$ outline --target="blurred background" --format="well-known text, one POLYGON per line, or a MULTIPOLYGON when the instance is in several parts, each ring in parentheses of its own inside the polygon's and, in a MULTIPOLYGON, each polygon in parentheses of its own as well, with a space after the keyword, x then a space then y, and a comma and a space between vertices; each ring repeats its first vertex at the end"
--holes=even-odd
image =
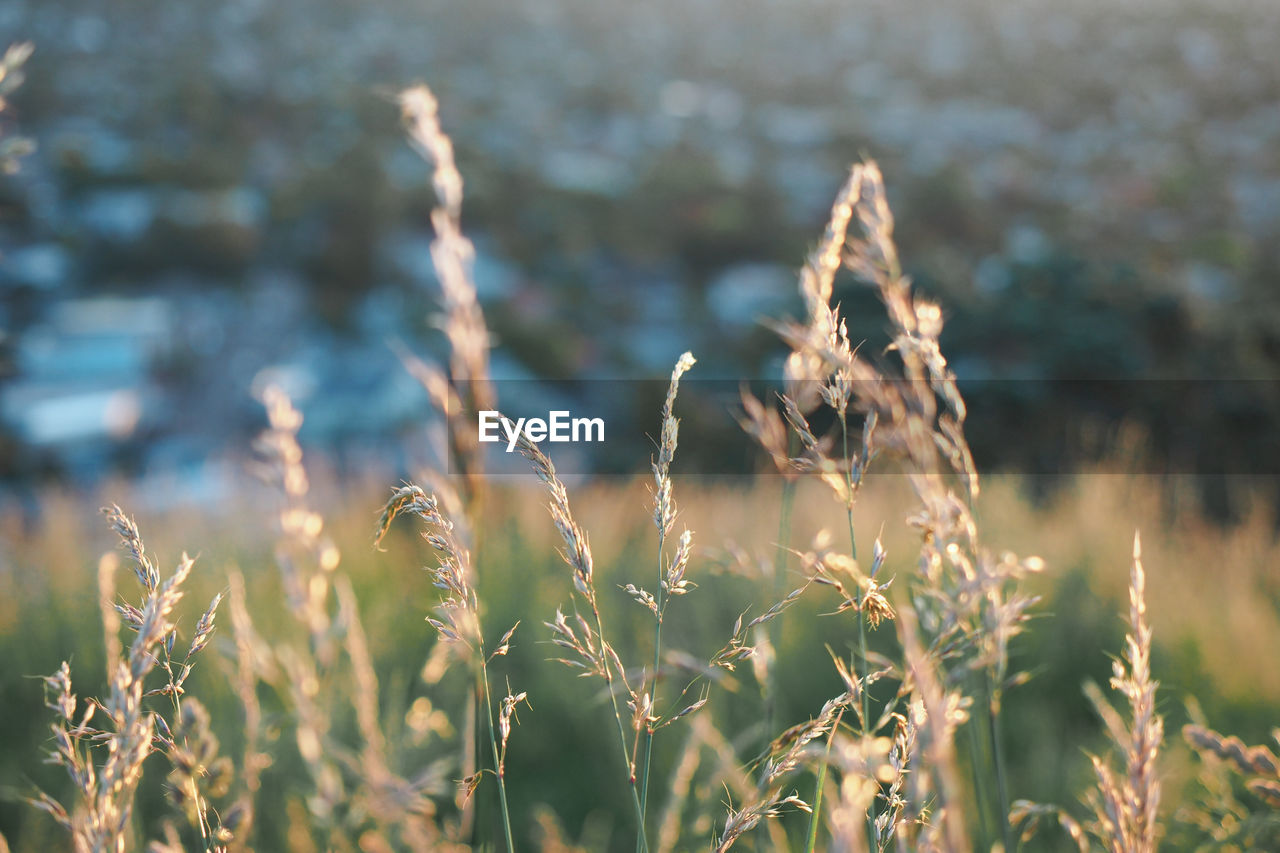
MULTIPOLYGON (((1054 474, 1111 451, 1124 424, 1135 467, 1212 475, 1275 474, 1280 463, 1280 64, 1280 8, 1269 2, 969 0, 930 2, 528 0, 521 2, 231 0, 223 4, 8 0, 0 8, 0 41, 36 44, 4 124, 38 145, 0 189, 0 478, 15 489, 51 479, 77 484, 115 471, 143 479, 178 473, 194 496, 227 488, 216 459, 245 444, 262 417, 249 391, 267 376, 286 385, 308 416, 304 437, 348 466, 398 457, 420 431, 427 405, 387 342, 429 355, 440 344, 429 323, 436 296, 429 254, 429 170, 405 142, 393 95, 418 80, 435 88, 466 179, 465 227, 478 246, 476 281, 497 345, 495 373, 515 381, 663 377, 681 351, 694 350, 702 377, 776 378, 781 345, 758 319, 796 310, 795 272, 817 239, 847 165, 869 154, 885 169, 907 270, 948 309, 945 346, 972 402, 974 447, 984 467, 1054 474)), ((873 294, 849 280, 840 285, 854 340, 884 343, 882 314, 873 294)), ((1232 511, 1220 486, 1212 509, 1232 511)))

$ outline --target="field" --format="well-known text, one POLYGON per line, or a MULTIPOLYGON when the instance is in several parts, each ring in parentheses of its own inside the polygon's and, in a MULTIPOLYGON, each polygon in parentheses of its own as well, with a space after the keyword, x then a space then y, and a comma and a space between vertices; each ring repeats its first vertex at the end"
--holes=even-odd
POLYGON ((809 319, 777 326, 792 348, 777 408, 742 390, 740 421, 777 469, 751 478, 679 477, 677 395, 696 358, 680 356, 658 418, 651 483, 564 485, 553 461, 527 436, 517 439, 534 477, 488 477, 468 412, 493 409, 485 326, 468 277, 469 244, 459 230, 460 186, 428 92, 404 96, 409 131, 436 167, 435 260, 440 269, 450 373, 407 359, 445 419, 452 477, 425 470, 430 492, 407 482, 393 488, 374 525, 378 478, 313 485, 297 436, 304 418, 279 387, 260 391, 269 425, 255 443, 255 469, 271 488, 186 517, 169 511, 139 524, 112 502, 103 513, 126 554, 89 548, 84 496, 46 497, 35 518, 11 522, 12 565, 5 576, 6 708, 32 708, 9 726, 4 762, 23 777, 41 740, 40 691, 54 717, 46 771, 29 777, 27 801, 54 821, 23 816, 9 832, 20 849, 41 849, 68 830, 79 849, 123 849, 145 837, 163 848, 371 849, 564 845, 564 828, 587 849, 783 848, 1010 849, 1054 821, 1079 845, 1135 852, 1214 841, 1271 844, 1274 822, 1249 807, 1277 799, 1275 756, 1205 727, 1209 720, 1261 740, 1280 684, 1256 650, 1278 635, 1273 540, 1264 501, 1250 520, 1226 532, 1197 519, 1194 482, 1096 471, 1047 489, 1011 476, 982 488, 963 431, 968 412, 938 344, 942 313, 901 276, 878 169, 859 163, 836 199, 827 231, 799 275, 809 319), (830 298, 839 265, 877 287, 891 320, 893 362, 860 356, 830 298), (183 598, 212 601, 200 616, 177 617, 183 598), (425 545, 406 535, 398 515, 421 520, 425 545), (124 561, 132 563, 142 598, 130 598, 124 561))
MULTIPOLYGON (((1032 586, 1043 598, 1012 654, 1013 665, 1032 677, 1009 693, 1005 713, 1012 790, 1016 796, 1078 808, 1077 796, 1092 783, 1085 751, 1102 749, 1105 731, 1081 690, 1088 679, 1104 686, 1122 640, 1128 555, 1134 528, 1143 529, 1159 706, 1176 734, 1194 697, 1213 723, 1255 742, 1265 740, 1280 698, 1280 679, 1263 651, 1278 642, 1275 534, 1264 520, 1223 531, 1175 511, 1177 486, 1102 471, 1077 478, 1043 506, 1033 506, 1017 479, 991 481, 979 509, 990 542, 1042 556, 1049 567, 1032 586)), ((609 719, 599 691, 557 663, 543 623, 570 598, 571 582, 556 553, 556 534, 533 488, 510 487, 493 496, 479 576, 486 625, 501 626, 524 620, 503 669, 530 700, 512 737, 506 775, 519 841, 544 839, 538 817, 550 814, 588 849, 624 849, 630 842, 625 786, 615 771, 609 719)), ((104 681, 96 566, 103 554, 116 554, 111 534, 84 494, 48 496, 39 521, 26 530, 9 520, 0 615, 6 718, 0 774, 11 782, 0 813, 13 850, 57 849, 65 836, 53 821, 13 799, 34 784, 50 792, 66 792, 63 769, 38 763, 51 720, 42 711, 40 675, 69 659, 81 695, 101 695, 104 681)), ((372 550, 372 530, 383 495, 375 482, 339 485, 323 479, 314 489, 357 592, 378 679, 380 718, 401 745, 395 763, 406 774, 455 754, 466 685, 448 681, 428 686, 420 677, 435 641, 423 618, 434 604, 422 541, 397 529, 381 554, 372 550)), ((185 632, 233 567, 245 572, 253 621, 281 640, 290 622, 271 554, 274 533, 251 506, 264 506, 265 494, 249 492, 243 504, 219 514, 152 510, 136 520, 165 567, 185 548, 198 557, 181 623, 185 632)), ((604 603, 624 659, 638 659, 651 642, 642 612, 614 584, 648 581, 657 548, 646 514, 648 491, 639 483, 609 483, 573 490, 582 525, 591 532, 604 603)), ((823 644, 845 653, 852 643, 849 621, 826 601, 804 600, 780 619, 776 655, 783 662, 776 714, 778 730, 809 717, 839 685, 823 644)), ((781 494, 777 479, 702 484, 676 479, 682 517, 713 552, 727 539, 770 561, 781 494)), ((723 642, 740 610, 768 599, 774 581, 726 574, 713 553, 695 557, 688 576, 700 585, 671 617, 671 645, 705 657, 723 642)), ((736 690, 721 683, 694 726, 657 742, 656 770, 665 779, 678 762, 687 739, 703 725, 725 731, 747 755, 760 747, 761 685, 748 665, 735 674, 736 690)), ((901 523, 911 503, 900 478, 885 476, 867 483, 854 518, 859 530, 885 530, 886 572, 902 585, 915 569, 916 537, 901 523)), ((282 737, 269 745, 276 761, 268 771, 275 808, 263 809, 256 832, 260 849, 296 848, 308 785, 295 748, 282 737)), ((234 692, 234 634, 222 626, 188 689, 209 707, 225 752, 236 755, 243 741, 244 716, 234 692)), ((1195 796, 1195 762, 1174 734, 1162 759, 1168 817, 1195 796)), ((821 528, 840 530, 843 512, 818 488, 808 488, 797 497, 794 542, 805 543, 821 528)), ((165 762, 157 755, 146 763, 137 826, 146 833, 174 814, 162 797, 165 762)), ((699 790, 712 820, 724 792, 699 790)), ((872 646, 889 652, 895 645, 891 630, 879 629, 872 646)), ((349 710, 334 736, 355 741, 349 710)), ((98 500, 131 498, 123 487, 104 489, 98 500)), ((801 814, 783 821, 795 836, 804 828, 801 814)), ((492 814, 492 790, 476 794, 492 814)), ((119 570, 121 588, 133 583, 130 571, 119 570)), ((457 769, 439 776, 446 791, 457 769)), ((696 833, 680 846, 699 847, 696 833)))
MULTIPOLYGON (((76 478, 70 418, 26 439, 64 443, 62 481, 29 477, 0 503, 0 851, 123 851, 672 850, 935 851, 1280 849, 1280 728, 1280 676, 1268 651, 1280 644, 1275 478, 1232 476, 1266 427, 1267 400, 1206 416, 1213 394, 1264 391, 1184 376, 1156 345, 1082 295, 1087 317, 1055 315, 1053 274, 1026 285, 1072 345, 1061 370, 1013 376, 1012 385, 961 381, 942 330, 953 318, 901 261, 885 177, 872 159, 849 167, 783 301, 771 296, 751 304, 752 335, 768 335, 778 355, 767 378, 714 348, 705 359, 660 334, 662 391, 648 412, 616 400, 637 388, 584 368, 576 404, 616 384, 598 436, 627 434, 611 457, 514 433, 508 450, 484 447, 476 420, 561 411, 540 380, 503 381, 503 334, 554 354, 557 335, 518 321, 537 301, 498 301, 504 320, 490 325, 475 246, 463 230, 463 180, 431 90, 416 86, 395 98, 409 141, 431 170, 431 356, 393 336, 381 345, 419 396, 393 400, 379 442, 333 456, 309 442, 305 423, 325 392, 279 364, 252 374, 263 428, 233 451, 219 492, 206 481, 76 478), (1061 379, 1146 412, 1134 443, 1117 415, 1086 454, 1070 456, 1088 426, 1056 431, 1048 474, 1025 473, 1046 448, 1010 408, 997 435, 969 410, 1061 379), (386 451, 391 424, 410 410, 431 453, 386 451), (1173 384, 1151 392, 1132 377, 1173 379, 1208 395, 1182 401, 1186 422, 1164 416, 1173 384), (1069 366, 1108 364, 1098 339, 1142 355, 1123 369, 1077 376, 1069 366), (705 428, 709 408, 736 424, 750 460, 705 428), (623 476, 611 470, 643 441, 652 455, 623 476), (1003 472, 978 469, 1005 445, 1012 448, 1003 472), (736 386, 728 404, 699 374, 736 386), (1216 433, 1218 416, 1240 432, 1216 433)), ((1035 338, 1014 304, 984 331, 971 317, 960 337, 1035 338)), ((693 90, 676 86, 663 96, 677 114, 693 90)), ((134 436, 143 409, 105 429, 134 436)), ((1069 396, 1041 418, 1075 421, 1069 396)), ((13 471, 40 468, 12 444, 13 471)), ((351 398, 333 403, 351 418, 366 410, 351 398)), ((1265 343, 1243 348, 1266 364, 1265 343)))

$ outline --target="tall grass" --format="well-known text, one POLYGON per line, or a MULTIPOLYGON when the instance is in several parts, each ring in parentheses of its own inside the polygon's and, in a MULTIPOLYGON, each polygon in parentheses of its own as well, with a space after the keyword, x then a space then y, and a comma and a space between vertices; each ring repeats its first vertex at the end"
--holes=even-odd
MULTIPOLYGON (((225 851, 235 820, 228 826, 210 810, 210 789, 224 791, 230 772, 228 760, 217 756, 217 741, 209 732, 209 716, 195 698, 181 699, 197 655, 208 645, 221 595, 217 595, 197 622, 185 655, 175 659, 176 625, 171 616, 186 592, 183 587, 195 564, 185 553, 172 573, 163 580, 157 563, 148 553, 137 525, 116 506, 103 510, 131 558, 143 594, 138 603, 114 602, 114 562, 104 561, 101 577, 108 645, 107 672, 110 692, 104 699, 88 698, 81 706, 72 690, 70 665, 65 661, 57 672, 45 678, 46 705, 55 715, 49 761, 64 768, 73 783, 75 799, 70 807, 41 791, 29 802, 49 814, 67 830, 76 851, 123 851, 130 847, 134 800, 145 762, 153 750, 164 753, 171 766, 171 792, 198 833, 198 847, 208 851, 225 851), (122 653, 117 634, 121 621, 134 633, 134 639, 122 653), (157 669, 163 670, 164 680, 148 679, 157 669)), ((165 832, 174 847, 179 832, 169 823, 165 832)))
MULTIPOLYGON (((182 653, 175 613, 195 564, 184 556, 165 580, 133 521, 113 506, 108 518, 134 564, 142 594, 136 603, 116 599, 112 562, 103 561, 97 591, 107 665, 108 698, 78 701, 66 662, 44 681, 54 719, 51 758, 67 771, 71 798, 35 793, 30 800, 60 825, 76 850, 177 849, 393 850, 516 849, 539 837, 544 849, 570 849, 559 820, 529 803, 529 790, 580 774, 601 780, 581 789, 620 830, 617 839, 591 835, 582 846, 647 851, 706 848, 873 850, 1017 850, 1044 819, 1055 818, 1080 847, 1137 853, 1155 850, 1174 817, 1162 807, 1163 715, 1156 710, 1155 641, 1142 556, 1135 539, 1129 579, 1129 631, 1111 683, 1128 704, 1123 714, 1093 691, 1098 714, 1121 760, 1092 756, 1093 785, 1081 794, 1093 817, 1019 795, 1007 733, 1013 694, 1027 681, 1016 653, 1046 582, 1047 561, 991 547, 992 527, 1026 545, 1034 531, 988 512, 965 434, 967 408, 940 345, 944 311, 915 291, 898 257, 883 178, 874 162, 855 165, 837 195, 825 233, 799 275, 805 315, 774 324, 791 349, 777 400, 743 396, 739 420, 788 480, 776 503, 690 490, 676 504, 672 471, 678 444, 677 393, 693 355, 677 356, 663 407, 649 505, 657 543, 601 521, 601 506, 572 497, 547 451, 524 438, 520 444, 544 495, 519 492, 505 504, 485 498, 484 460, 472 430, 476 411, 498 405, 488 373, 488 337, 470 273, 474 252, 461 231, 462 182, 430 92, 420 87, 400 100, 414 141, 431 162, 439 205, 432 216, 449 360, 447 371, 404 354, 451 428, 437 468, 394 489, 375 526, 374 544, 392 540, 397 515, 416 515, 435 560, 426 577, 436 594, 415 633, 382 635, 369 603, 382 601, 384 621, 416 607, 389 556, 359 558, 375 582, 348 568, 313 493, 297 435, 303 417, 278 388, 262 391, 269 425, 257 443, 260 473, 272 488, 277 597, 255 575, 227 573, 230 642, 211 645, 222 591, 197 619, 182 653), (833 284, 843 271, 880 294, 893 340, 885 353, 866 353, 848 334, 833 284), (167 758, 166 787, 177 815, 141 820, 134 803, 155 751, 167 758), (520 749, 536 749, 545 700, 580 740, 535 762, 514 759, 520 749), (201 702, 189 693, 194 663, 213 651, 223 660, 228 701, 201 702), (904 511, 864 497, 879 470, 892 470, 909 490, 904 511), (559 539, 559 578, 537 588, 511 566, 554 561, 548 530, 559 539), (779 527, 781 541, 739 544, 722 508, 732 501, 737 525, 779 527), (812 687, 799 718, 785 715, 780 700, 801 671, 812 687), (544 626, 537 656, 514 643, 520 625, 544 626), (539 658, 548 652, 595 689, 564 682, 539 658), (693 546, 694 527, 726 540, 718 558, 693 546), (587 720, 603 715, 608 740, 597 744, 587 720), (522 738, 512 736, 520 712, 528 714, 522 738)), ((1183 730, 1194 749, 1242 777, 1243 794, 1220 784, 1199 813, 1235 815, 1236 838, 1272 838, 1253 812, 1280 802, 1276 756, 1197 724, 1183 730)), ((1211 824, 1182 816, 1177 832, 1223 839, 1211 824)))
POLYGON ((654 619, 652 690, 642 694, 639 704, 645 708, 642 721, 645 742, 640 789, 640 818, 642 826, 636 842, 638 850, 645 845, 644 823, 647 815, 647 802, 652 763, 652 749, 656 723, 662 720, 651 713, 658 704, 662 657, 662 626, 667 607, 673 598, 687 594, 695 585, 685 577, 691 554, 692 532, 686 529, 681 536, 676 552, 668 562, 666 556, 666 543, 674 525, 677 513, 670 470, 678 442, 679 423, 674 414, 674 405, 680 379, 696 362, 691 353, 686 352, 680 358, 673 369, 668 393, 663 407, 658 459, 652 464, 655 484, 653 519, 658 532, 658 564, 657 591, 655 595, 629 585, 626 591, 652 612, 654 619))
POLYGON ((469 551, 459 542, 454 523, 442 513, 438 499, 425 493, 417 486, 407 485, 397 490, 384 509, 378 527, 377 540, 382 538, 397 515, 408 512, 420 518, 429 528, 422 536, 439 555, 439 563, 432 571, 433 585, 446 595, 437 609, 439 616, 426 618, 443 640, 462 648, 461 656, 479 679, 482 689, 481 699, 485 715, 485 728, 492 761, 491 766, 464 779, 462 783, 468 798, 481 781, 481 772, 489 772, 495 777, 499 792, 503 833, 509 849, 514 849, 505 780, 505 761, 512 720, 520 703, 527 700, 527 693, 512 694, 509 688, 496 715, 488 668, 494 658, 507 655, 519 622, 509 628, 490 651, 486 649, 478 599, 474 586, 475 575, 469 551))

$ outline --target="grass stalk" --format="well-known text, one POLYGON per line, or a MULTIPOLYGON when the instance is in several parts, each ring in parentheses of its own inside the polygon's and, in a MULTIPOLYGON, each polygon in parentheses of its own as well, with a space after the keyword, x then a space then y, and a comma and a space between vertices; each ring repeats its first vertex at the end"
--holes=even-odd
MULTIPOLYGON (((1015 849, 1012 845, 1013 839, 1009 818, 1010 804, 999 717, 999 704, 996 700, 996 688, 993 683, 1004 676, 998 676, 989 669, 984 671, 982 678, 982 687, 988 738, 990 746, 990 757, 996 778, 997 818, 1001 840, 1006 851, 1015 849)), ((976 517, 977 510, 973 490, 966 489, 965 498, 971 515, 976 517)), ((982 786, 976 782, 978 775, 975 770, 975 785, 978 792, 982 792, 982 786)), ((986 812, 984 808, 981 812, 985 835, 986 812)))
POLYGON ((829 759, 834 739, 839 727, 842 714, 836 717, 829 734, 824 754, 824 760, 818 772, 806 838, 805 853, 811 853, 815 851, 825 787, 825 783, 829 765, 829 759))
MULTIPOLYGON (((612 670, 606 655, 604 662, 604 668, 607 689, 611 701, 618 733, 621 752, 627 769, 629 787, 637 820, 637 835, 640 853, 647 853, 648 849, 647 837, 645 827, 644 811, 637 792, 637 781, 634 770, 634 763, 628 752, 625 730, 613 683, 612 670)), ((597 634, 603 643, 604 636, 602 621, 594 595, 590 598, 597 634)))
POLYGON ((503 827, 508 853, 515 853, 505 783, 503 763, 500 758, 493 723, 493 706, 486 662, 485 651, 482 644, 480 651, 480 673, 483 686, 487 725, 486 727, 493 765, 498 787, 503 827))
MULTIPOLYGON (((855 672, 860 680, 859 690, 862 734, 867 735, 866 727, 870 718, 870 702, 866 682, 868 671, 868 647, 866 633, 866 619, 863 605, 864 591, 859 585, 856 601, 856 611, 858 615, 859 661, 855 667, 855 672)), ((850 556, 857 561, 857 548, 853 517, 853 505, 854 485, 848 439, 847 416, 845 411, 841 409, 840 414, 843 455, 846 465, 846 486, 848 490, 846 501, 846 515, 850 546, 850 556)), ((876 801, 873 796, 867 815, 869 849, 874 849, 876 840, 875 819, 877 810, 876 801)), ((815 820, 820 804, 816 803, 814 811, 815 820)))
MULTIPOLYGON (((655 629, 652 675, 653 685, 647 700, 649 709, 657 706, 661 660, 662 627, 666 606, 670 598, 682 594, 686 587, 680 576, 687 564, 690 533, 687 529, 681 540, 681 547, 671 568, 666 565, 665 543, 677 515, 669 469, 678 444, 679 421, 674 417, 674 406, 681 377, 697 362, 691 352, 685 351, 674 366, 662 412, 661 438, 658 458, 653 464, 655 484, 653 519, 658 532, 658 572, 656 598, 650 599, 655 629)), ((644 726, 645 752, 638 802, 640 831, 637 837, 637 853, 642 853, 647 844, 644 836, 647 811, 647 795, 650 775, 654 734, 653 722, 647 710, 637 708, 637 740, 632 759, 638 761, 640 726, 644 726)), ((644 687, 642 683, 640 697, 635 697, 637 702, 642 701, 644 687)))
POLYGON ((985 702, 987 709, 987 726, 992 749, 992 759, 996 777, 999 815, 997 819, 1005 851, 1013 850, 1011 829, 1009 819, 1009 799, 1004 759, 1001 744, 1001 731, 998 706, 995 700, 991 682, 992 676, 988 672, 985 683, 985 702))
MULTIPOLYGON (((658 566, 658 583, 656 599, 653 668, 652 672, 653 684, 651 699, 653 706, 657 707, 658 697, 659 673, 661 657, 662 629, 665 605, 664 585, 665 567, 664 562, 665 540, 665 532, 659 527, 658 566)), ((640 785, 640 818, 642 825, 647 820, 647 796, 651 772, 652 750, 654 731, 652 727, 646 724, 643 770, 640 785)), ((642 853, 641 836, 637 836, 637 853, 642 853)))
POLYGON ((982 747, 979 732, 975 724, 965 726, 969 736, 970 756, 970 769, 973 787, 974 804, 979 820, 980 839, 984 844, 990 840, 991 834, 989 823, 988 805, 981 767, 987 757, 987 753, 982 747))

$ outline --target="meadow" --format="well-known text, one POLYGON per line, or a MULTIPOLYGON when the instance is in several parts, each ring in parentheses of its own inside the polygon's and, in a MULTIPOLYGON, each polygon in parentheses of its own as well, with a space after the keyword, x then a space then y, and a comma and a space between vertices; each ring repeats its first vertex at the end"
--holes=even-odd
MULTIPOLYGON (((1227 530, 1168 508, 1170 490, 1194 494, 1194 483, 1173 484, 1103 470, 1080 476, 1045 505, 1032 503, 1021 478, 990 479, 980 509, 991 541, 1041 555, 1049 566, 1033 587, 1043 599, 1013 653, 1014 666, 1032 674, 1005 702, 1012 790, 1022 797, 1078 808, 1077 797, 1092 781, 1085 750, 1101 749, 1106 731, 1082 690, 1087 681, 1104 686, 1123 638, 1128 554, 1134 527, 1143 531, 1160 709, 1177 733, 1193 697, 1212 722, 1255 743, 1266 740, 1280 696, 1280 679, 1264 652, 1280 640, 1275 566, 1280 547, 1264 514, 1227 530)), ((624 849, 630 844, 625 786, 611 770, 610 727, 599 691, 556 663, 542 626, 568 598, 570 585, 556 552, 556 535, 532 487, 508 487, 492 497, 490 536, 479 571, 487 624, 524 622, 504 667, 530 700, 512 737, 506 773, 519 844, 537 849, 557 849, 548 826, 560 826, 565 840, 589 850, 624 849)), ((102 695, 105 679, 96 579, 99 560, 117 557, 113 537, 93 507, 110 499, 130 503, 127 484, 93 495, 49 494, 41 520, 26 531, 7 518, 0 637, 5 658, 0 776, 7 780, 0 815, 13 850, 63 849, 67 838, 55 822, 19 800, 35 787, 57 793, 69 788, 62 768, 39 763, 50 736, 38 678, 69 659, 82 695, 102 695)), ((435 641, 423 618, 435 603, 422 542, 405 530, 392 531, 381 554, 370 547, 376 513, 385 495, 381 482, 337 483, 321 475, 313 488, 356 591, 379 684, 378 705, 388 732, 397 732, 405 770, 457 757, 464 684, 424 684, 422 672, 435 641)), ((699 586, 684 618, 671 620, 673 646, 707 654, 720 645, 741 608, 762 601, 774 581, 724 571, 723 539, 771 562, 776 524, 782 483, 775 478, 707 484, 676 479, 683 519, 692 529, 717 532, 689 573, 699 586)), ((167 566, 185 549, 198 556, 182 620, 184 635, 233 568, 245 572, 253 621, 281 637, 289 620, 273 560, 273 526, 262 523, 266 495, 249 490, 242 505, 219 512, 154 510, 136 516, 151 549, 167 566)), ((849 628, 827 603, 804 600, 780 619, 777 658, 786 662, 776 712, 779 730, 810 716, 839 685, 823 647, 848 650, 849 628)), ((583 526, 592 532, 601 587, 648 580, 655 546, 645 510, 649 492, 641 482, 605 482, 574 490, 583 526)), ((305 800, 309 787, 295 747, 277 731, 268 778, 272 801, 255 828, 256 849, 312 849, 305 800)), ((697 726, 749 733, 740 747, 760 746, 761 683, 746 665, 688 728, 657 745, 657 768, 665 775, 677 765, 697 726)), ((901 524, 911 504, 900 477, 871 477, 855 511, 858 529, 883 530, 890 576, 909 576, 914 569, 914 535, 901 524)), ((208 706, 225 751, 234 756, 242 749, 244 716, 234 690, 235 652, 232 631, 216 632, 210 660, 193 674, 190 691, 208 706)), ((1200 796, 1197 761, 1175 735, 1164 754, 1165 814, 1171 818, 1200 796)), ((164 795, 165 763, 158 755, 146 764, 137 815, 138 831, 149 835, 174 813, 164 795)), ((812 486, 797 497, 795 542, 808 542, 819 528, 840 529, 840 508, 812 486)), ((638 653, 649 641, 638 609, 618 590, 605 603, 623 649, 638 653)), ((703 783, 703 819, 715 821, 724 792, 703 783)), ((440 772, 437 791, 448 810, 457 769, 440 772)), ((675 849, 699 849, 712 830, 701 825, 675 849)), ((357 740, 349 711, 333 736, 357 740)), ((798 838, 804 823, 801 813, 782 822, 798 838)), ((892 635, 877 632, 872 647, 892 650, 892 635)), ((1026 849, 1053 849, 1061 843, 1045 837, 1026 849)))
POLYGON ((753 477, 682 477, 678 424, 696 357, 673 353, 669 394, 647 430, 656 440, 651 471, 632 480, 565 480, 539 445, 521 441, 530 477, 490 477, 468 414, 497 406, 488 372, 489 338, 470 274, 474 251, 461 229, 462 183, 430 93, 420 88, 400 98, 411 137, 435 169, 433 222, 447 365, 405 359, 447 421, 451 472, 415 471, 416 486, 385 470, 335 479, 297 443, 303 413, 276 387, 261 389, 269 426, 254 444, 254 469, 266 483, 211 508, 131 501, 129 484, 44 496, 34 517, 6 513, 0 613, 4 722, 0 827, 13 850, 376 850, 419 849, 668 850, 1275 849, 1280 765, 1268 746, 1280 682, 1264 651, 1280 636, 1275 537, 1265 499, 1227 528, 1199 517, 1195 478, 1150 478, 1099 467, 1044 490, 1031 477, 978 475, 964 430, 968 411, 939 343, 944 311, 914 291, 899 262, 883 180, 874 162, 856 164, 835 196, 829 224, 797 275, 805 316, 774 323, 790 352, 777 396, 743 396, 738 416, 770 470, 753 477), (883 301, 892 347, 870 354, 849 338, 832 281, 847 270, 883 301))

